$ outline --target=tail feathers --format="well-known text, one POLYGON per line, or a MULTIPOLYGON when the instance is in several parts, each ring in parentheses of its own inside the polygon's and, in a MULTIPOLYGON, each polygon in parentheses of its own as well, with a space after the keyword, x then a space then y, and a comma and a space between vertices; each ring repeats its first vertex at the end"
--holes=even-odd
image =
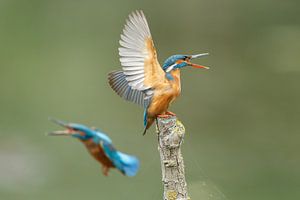
POLYGON ((145 135, 147 131, 147 127, 145 127, 143 133, 143 137, 145 135))
POLYGON ((145 135, 147 131, 147 130, 153 123, 155 119, 156 118, 149 118, 148 116, 146 123, 145 122, 145 127, 143 133, 143 135, 145 135))
POLYGON ((123 153, 115 149, 112 145, 107 143, 102 143, 103 149, 106 155, 112 162, 117 169, 121 171, 124 175, 129 176, 135 176, 139 169, 139 160, 134 156, 123 153))
POLYGON ((118 156, 119 154, 120 161, 116 166, 124 175, 129 176, 135 176, 139 169, 139 160, 134 156, 130 155, 117 151, 118 156))

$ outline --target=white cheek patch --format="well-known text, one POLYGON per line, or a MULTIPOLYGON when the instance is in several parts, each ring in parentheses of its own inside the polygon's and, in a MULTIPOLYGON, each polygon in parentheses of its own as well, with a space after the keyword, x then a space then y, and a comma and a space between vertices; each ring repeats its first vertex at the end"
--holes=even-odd
POLYGON ((177 64, 176 63, 170 66, 166 69, 166 72, 170 72, 172 69, 173 71, 173 69, 177 64))

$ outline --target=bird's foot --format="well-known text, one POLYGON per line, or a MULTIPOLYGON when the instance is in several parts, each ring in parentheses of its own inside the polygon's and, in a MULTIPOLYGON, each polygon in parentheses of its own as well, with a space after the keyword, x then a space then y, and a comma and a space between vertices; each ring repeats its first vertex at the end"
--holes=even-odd
POLYGON ((167 115, 176 116, 176 114, 170 111, 166 111, 166 113, 167 115))
POLYGON ((157 115, 157 117, 162 118, 168 118, 170 116, 167 114, 159 114, 161 115, 157 115))
POLYGON ((156 116, 162 118, 167 118, 171 116, 176 116, 176 114, 172 112, 168 111, 166 111, 165 114, 161 114, 156 116))

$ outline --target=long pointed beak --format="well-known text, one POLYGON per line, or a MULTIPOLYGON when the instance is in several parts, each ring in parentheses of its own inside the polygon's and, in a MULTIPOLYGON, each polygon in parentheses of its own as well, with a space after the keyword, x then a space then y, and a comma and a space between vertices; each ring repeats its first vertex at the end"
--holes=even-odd
MULTIPOLYGON (((203 57, 209 55, 209 53, 204 53, 200 54, 196 54, 191 56, 190 59, 193 59, 203 57)), ((196 64, 189 62, 188 63, 189 65, 195 68, 198 68, 209 69, 209 67, 196 64)))
POLYGON ((60 130, 47 133, 47 135, 52 136, 56 136, 71 135, 72 133, 73 132, 69 130, 71 130, 69 125, 67 125, 69 124, 65 122, 54 118, 49 118, 49 120, 57 124, 66 128, 65 130, 60 130))
POLYGON ((71 135, 72 133, 67 129, 65 130, 60 130, 47 133, 48 136, 62 136, 71 135))
POLYGON ((209 53, 203 53, 201 54, 196 54, 191 56, 191 59, 197 58, 209 55, 209 53))
POLYGON ((196 64, 192 63, 189 63, 189 65, 195 68, 198 68, 209 69, 209 67, 196 64))
POLYGON ((69 127, 68 123, 65 122, 54 118, 51 118, 50 116, 49 120, 52 121, 52 122, 64 127, 69 127))

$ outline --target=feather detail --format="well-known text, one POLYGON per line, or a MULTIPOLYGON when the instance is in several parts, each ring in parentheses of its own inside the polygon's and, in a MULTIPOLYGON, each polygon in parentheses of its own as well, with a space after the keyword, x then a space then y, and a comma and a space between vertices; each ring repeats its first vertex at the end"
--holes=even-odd
MULTIPOLYGON (((135 86, 139 84, 139 83, 143 81, 138 78, 140 77, 134 77, 139 75, 128 76, 136 79, 133 81, 129 82, 125 79, 127 78, 123 71, 115 71, 110 73, 109 73, 108 77, 109 83, 113 90, 120 96, 126 100, 137 104, 143 106, 144 106, 146 101, 147 103, 151 98, 153 94, 152 90, 148 88, 143 88, 145 90, 137 90, 132 88, 129 84, 129 83, 134 85, 135 86)), ((142 89, 143 85, 139 87, 141 87, 142 89)))
POLYGON ((112 162, 117 169, 127 176, 135 176, 138 171, 139 167, 139 160, 134 156, 126 154, 116 150, 110 143, 102 142, 100 142, 101 147, 102 147, 105 154, 112 162))
POLYGON ((160 82, 164 82, 166 78, 164 72, 160 66, 158 62, 156 52, 146 18, 142 11, 137 11, 130 14, 127 20, 121 35, 121 39, 119 42, 121 46, 119 49, 120 61, 129 86, 136 90, 142 91, 146 90, 150 88, 155 88, 160 82))

